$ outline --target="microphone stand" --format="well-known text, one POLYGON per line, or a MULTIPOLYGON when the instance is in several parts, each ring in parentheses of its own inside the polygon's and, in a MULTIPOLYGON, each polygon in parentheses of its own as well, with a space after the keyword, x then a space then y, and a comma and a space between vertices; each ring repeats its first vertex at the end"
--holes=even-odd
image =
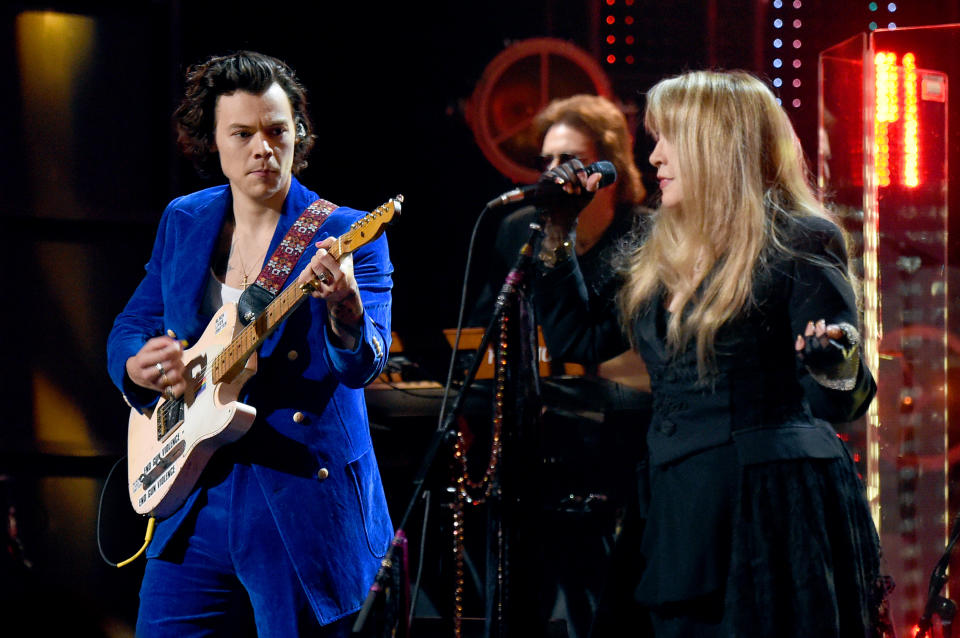
MULTIPOLYGON (((366 626, 377 599, 388 592, 392 586, 391 575, 398 560, 404 560, 404 555, 398 556, 398 551, 402 551, 406 544, 404 529, 423 491, 426 478, 443 443, 449 442, 453 433, 451 427, 455 422, 463 406, 467 394, 483 362, 491 336, 498 329, 501 316, 507 303, 527 281, 534 256, 544 233, 541 224, 531 223, 529 237, 519 252, 514 266, 508 274, 496 300, 492 316, 483 334, 470 367, 449 411, 435 431, 414 481, 414 490, 391 544, 352 628, 352 635, 367 635, 366 626)), ((409 636, 409 625, 405 616, 395 636, 403 638, 409 636)))
POLYGON ((935 614, 940 618, 943 629, 943 638, 950 638, 952 629, 952 622, 957 610, 957 604, 939 594, 947 581, 947 571, 953 550, 960 537, 960 514, 955 519, 945 551, 932 572, 929 584, 927 601, 925 605, 925 611, 918 624, 918 632, 915 638, 923 638, 932 629, 932 618, 935 614))

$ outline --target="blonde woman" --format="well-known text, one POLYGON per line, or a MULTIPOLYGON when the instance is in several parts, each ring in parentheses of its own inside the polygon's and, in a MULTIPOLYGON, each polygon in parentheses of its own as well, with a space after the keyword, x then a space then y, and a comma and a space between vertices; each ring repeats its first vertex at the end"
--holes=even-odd
MULTIPOLYGON (((662 200, 651 226, 625 257, 618 316, 595 315, 584 292, 575 255, 557 260, 558 247, 575 235, 575 221, 560 212, 551 216, 543 248, 553 266, 542 266, 535 297, 548 345, 556 357, 599 361, 629 344, 643 357, 651 378, 655 409, 647 435, 648 461, 641 473, 643 530, 638 540, 641 565, 632 595, 648 610, 656 637, 843 637, 880 635, 878 612, 881 601, 878 540, 852 459, 827 421, 850 421, 863 413, 877 388, 860 355, 857 304, 847 265, 844 236, 809 188, 799 144, 787 117, 767 86, 744 72, 692 72, 657 83, 648 94, 645 126, 657 142, 649 161, 656 167, 662 200)), ((583 200, 597 186, 574 159, 547 173, 583 200)))

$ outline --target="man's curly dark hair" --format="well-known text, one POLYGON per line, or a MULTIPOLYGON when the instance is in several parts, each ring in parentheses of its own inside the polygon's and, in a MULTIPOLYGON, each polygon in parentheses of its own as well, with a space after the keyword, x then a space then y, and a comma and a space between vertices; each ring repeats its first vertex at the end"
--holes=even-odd
POLYGON ((306 158, 315 143, 315 137, 307 109, 306 90, 297 79, 293 70, 283 62, 270 56, 250 51, 242 51, 224 56, 214 56, 188 69, 184 98, 175 111, 173 117, 177 133, 177 142, 182 152, 192 160, 198 172, 208 177, 219 170, 218 153, 214 150, 215 110, 218 97, 239 91, 260 95, 276 82, 284 91, 292 106, 296 139, 292 171, 297 176, 307 165, 306 158))

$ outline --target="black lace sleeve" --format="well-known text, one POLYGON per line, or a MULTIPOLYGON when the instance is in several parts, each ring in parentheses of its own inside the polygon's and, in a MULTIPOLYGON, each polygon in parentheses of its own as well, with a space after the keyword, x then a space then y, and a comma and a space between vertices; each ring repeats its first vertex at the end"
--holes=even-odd
POLYGON ((537 313, 548 349, 555 358, 590 365, 607 360, 627 350, 629 345, 620 328, 615 306, 607 300, 599 302, 595 299, 593 305, 575 256, 547 272, 539 274, 536 279, 534 299, 537 313))
MULTIPOLYGON (((843 236, 838 228, 828 221, 819 219, 808 219, 800 221, 795 236, 795 246, 801 254, 795 258, 789 305, 791 327, 794 335, 803 334, 807 321, 823 319, 828 323, 845 325, 857 333, 859 324, 856 298, 850 282, 846 275, 847 256, 843 236)), ((876 384, 862 357, 862 349, 857 345, 848 377, 834 379, 815 370, 810 370, 800 380, 815 416, 831 422, 848 422, 864 414, 876 392, 876 384)))

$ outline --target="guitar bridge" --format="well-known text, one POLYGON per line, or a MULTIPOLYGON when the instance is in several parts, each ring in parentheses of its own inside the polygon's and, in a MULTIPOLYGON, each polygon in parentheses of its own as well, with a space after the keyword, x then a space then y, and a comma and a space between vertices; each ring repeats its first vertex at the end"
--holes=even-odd
POLYGON ((177 399, 165 402, 159 409, 157 421, 157 440, 159 441, 170 432, 183 423, 185 416, 185 405, 182 397, 177 399))

